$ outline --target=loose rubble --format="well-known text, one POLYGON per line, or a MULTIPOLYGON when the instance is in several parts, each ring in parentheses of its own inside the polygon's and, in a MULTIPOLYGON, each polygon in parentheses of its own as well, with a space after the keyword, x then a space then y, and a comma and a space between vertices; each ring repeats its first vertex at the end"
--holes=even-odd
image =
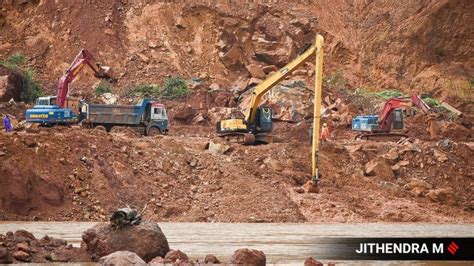
POLYGON ((76 262, 81 261, 85 262, 89 261, 89 257, 84 249, 74 247, 66 242, 65 240, 53 238, 46 236, 38 240, 33 234, 23 230, 19 230, 15 232, 8 232, 4 235, 0 233, 0 263, 42 263, 65 262, 76 262))

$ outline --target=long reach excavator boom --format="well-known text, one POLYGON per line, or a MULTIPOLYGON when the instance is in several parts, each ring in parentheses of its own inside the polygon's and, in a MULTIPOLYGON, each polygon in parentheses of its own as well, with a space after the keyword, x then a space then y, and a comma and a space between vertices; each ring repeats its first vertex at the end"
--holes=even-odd
POLYGON ((245 119, 239 118, 232 118, 219 121, 216 125, 217 132, 220 136, 230 140, 235 140, 244 144, 265 143, 271 142, 271 137, 267 133, 272 132, 272 110, 268 107, 260 106, 260 103, 263 96, 266 93, 305 62, 313 55, 316 53, 317 49, 316 42, 307 49, 295 59, 271 75, 255 87, 252 93, 249 110, 246 110, 245 119))

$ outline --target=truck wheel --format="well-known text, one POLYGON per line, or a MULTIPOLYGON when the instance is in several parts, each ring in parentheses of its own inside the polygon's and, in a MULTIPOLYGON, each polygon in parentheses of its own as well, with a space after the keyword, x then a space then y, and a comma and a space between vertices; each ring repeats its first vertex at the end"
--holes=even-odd
POLYGON ((151 136, 156 136, 161 134, 161 130, 160 132, 159 128, 155 127, 151 127, 148 131, 148 134, 146 135, 151 136))
POLYGON ((96 126, 94 129, 100 131, 107 131, 105 126, 101 125, 96 126))

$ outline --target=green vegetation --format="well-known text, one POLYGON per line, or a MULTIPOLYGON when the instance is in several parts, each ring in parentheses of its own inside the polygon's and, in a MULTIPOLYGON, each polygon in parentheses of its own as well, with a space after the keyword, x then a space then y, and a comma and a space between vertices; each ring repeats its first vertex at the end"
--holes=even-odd
POLYGON ((347 89, 347 81, 343 76, 342 70, 337 70, 331 74, 326 77, 323 78, 324 83, 329 87, 331 87, 335 89, 340 92, 345 94, 347 89))
POLYGON ((9 69, 17 69, 25 60, 26 59, 25 56, 19 53, 16 53, 12 55, 5 60, 0 60, 0 64, 9 69))
POLYGON ((358 95, 369 95, 371 93, 369 89, 365 87, 360 87, 355 89, 353 94, 358 95))
POLYGON ((441 102, 436 99, 429 97, 425 97, 427 98, 423 98, 423 101, 427 104, 432 108, 437 108, 442 107, 441 104, 441 102))
POLYGON ((42 90, 39 84, 37 84, 34 80, 34 73, 33 71, 29 69, 25 69, 23 75, 23 86, 21 96, 22 101, 27 102, 34 102, 37 98, 42 96, 44 95, 42 90))
POLYGON ((100 82, 95 88, 95 94, 97 95, 101 95, 105 93, 111 93, 112 91, 110 83, 109 83, 105 81, 100 81, 100 82))
POLYGON ((371 94, 385 99, 389 99, 395 97, 401 97, 408 96, 397 90, 393 90, 393 89, 391 90, 386 90, 378 92, 375 92, 371 94))
POLYGON ((163 98, 168 99, 175 99, 181 97, 185 95, 189 92, 189 88, 187 86, 186 81, 179 77, 174 77, 165 79, 164 83, 161 87, 155 84, 141 84, 136 86, 131 89, 129 93, 136 96, 143 97, 163 98))
POLYGON ((189 92, 189 90, 186 83, 182 78, 178 77, 175 77, 171 78, 166 78, 163 86, 163 90, 161 92, 161 96, 168 99, 173 99, 181 97, 185 95, 189 92))
POLYGON ((355 95, 366 96, 373 96, 384 99, 389 99, 395 97, 406 97, 407 95, 397 90, 393 89, 386 90, 375 92, 371 92, 369 89, 362 87, 360 88, 355 89, 354 93, 355 95))
POLYGON ((160 89, 158 85, 154 84, 140 84, 131 89, 131 94, 132 94, 136 96, 145 97, 159 97, 160 91, 160 89))
POLYGON ((34 80, 35 73, 30 69, 26 67, 21 66, 26 60, 25 56, 19 53, 15 53, 9 57, 5 60, 0 60, 0 65, 1 65, 11 70, 15 70, 21 72, 23 76, 22 85, 21 100, 25 102, 34 102, 38 97, 43 96, 43 92, 40 85, 34 80))

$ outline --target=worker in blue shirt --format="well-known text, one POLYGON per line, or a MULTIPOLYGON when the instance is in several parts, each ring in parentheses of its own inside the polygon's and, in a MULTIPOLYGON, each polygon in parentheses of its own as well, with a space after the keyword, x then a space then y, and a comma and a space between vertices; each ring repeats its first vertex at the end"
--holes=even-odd
POLYGON ((4 129, 5 127, 5 132, 12 132, 13 130, 12 124, 11 123, 11 119, 10 119, 8 114, 6 115, 4 115, 3 119, 4 129))

